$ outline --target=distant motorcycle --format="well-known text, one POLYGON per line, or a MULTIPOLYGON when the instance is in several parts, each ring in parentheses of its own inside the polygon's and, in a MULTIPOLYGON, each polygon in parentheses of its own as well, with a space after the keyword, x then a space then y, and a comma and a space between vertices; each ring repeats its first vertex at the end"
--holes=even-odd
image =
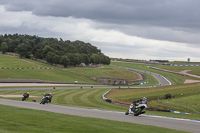
POLYGON ((29 98, 29 94, 28 93, 24 93, 22 99, 22 101, 24 101, 29 98))
POLYGON ((43 96, 41 100, 40 104, 43 104, 48 103, 48 100, 46 96, 43 96))
POLYGON ((135 117, 136 116, 137 116, 141 114, 145 113, 145 111, 143 111, 146 107, 147 109, 147 104, 142 104, 138 103, 135 105, 132 103, 129 108, 125 113, 125 115, 127 115, 133 113, 135 117))
POLYGON ((42 98, 40 104, 43 104, 51 102, 52 96, 53 95, 45 94, 42 98))

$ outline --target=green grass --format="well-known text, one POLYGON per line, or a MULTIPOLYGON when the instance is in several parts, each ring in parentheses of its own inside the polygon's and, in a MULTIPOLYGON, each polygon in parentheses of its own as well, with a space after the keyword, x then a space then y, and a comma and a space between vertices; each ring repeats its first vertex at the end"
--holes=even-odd
MULTIPOLYGON (((198 71, 199 71, 200 67, 200 66, 176 66, 162 65, 153 65, 156 67, 168 70, 178 72, 185 70, 198 71)), ((194 74, 196 75, 195 72, 194 74)))
POLYGON ((28 88, 26 87, 34 89, 35 88, 45 88, 50 89, 48 88, 52 89, 54 86, 56 89, 63 88, 71 88, 78 87, 82 88, 80 87, 85 88, 86 87, 90 88, 91 86, 91 88, 100 87, 109 87, 107 88, 112 87, 114 86, 109 85, 111 86, 107 85, 93 85, 87 84, 89 85, 85 84, 75 84, 69 85, 71 84, 67 85, 63 85, 63 86, 59 84, 51 84, 53 85, 49 84, 49 86, 41 86, 43 85, 39 86, 1 86, 0 89, 15 88, 28 88))
MULTIPOLYGON (((66 90, 60 89, 51 89, 53 90, 30 90, 30 95, 37 96, 37 102, 39 102, 43 95, 43 93, 50 93, 50 91, 53 93, 53 97, 52 104, 66 105, 71 106, 76 106, 88 108, 94 108, 106 110, 113 110, 122 111, 126 110, 126 107, 124 107, 108 103, 104 101, 101 97, 105 92, 109 90, 110 89, 70 89, 66 90)), ((0 91, 0 95, 9 94, 23 95, 22 94, 26 91, 20 90, 9 90, 5 91, 0 91)), ((17 100, 21 100, 21 96, 20 98, 7 98, 10 99, 17 100)), ((32 101, 33 98, 29 98, 28 101, 32 101)))
MULTIPOLYGON (((90 108, 106 110, 118 111, 125 112, 128 108, 128 106, 122 106, 116 105, 106 102, 101 98, 102 94, 109 90, 110 89, 80 89, 62 90, 56 89, 54 90, 29 90, 30 94, 39 97, 36 97, 37 102, 39 103, 41 98, 42 98, 43 93, 48 93, 51 91, 53 94, 52 104, 62 105, 67 106, 76 106, 86 108, 90 108)), ((144 91, 147 89, 115 89, 117 91, 110 91, 112 92, 108 95, 105 96, 115 101, 119 101, 119 99, 123 102, 129 103, 132 102, 133 98, 140 98, 144 96, 147 96, 148 100, 152 105, 153 103, 151 102, 156 102, 155 106, 159 103, 154 100, 150 100, 152 95, 154 96, 153 93, 157 93, 156 92, 156 90, 152 90, 152 93, 150 88, 148 91, 144 91), (123 90, 124 91, 119 91, 121 96, 116 99, 114 99, 115 96, 120 94, 115 93, 119 90, 123 90), (130 98, 130 101, 122 99, 121 97, 127 98, 130 98), (114 97, 110 97, 110 94, 114 96, 114 97), (148 94, 149 93, 150 93, 152 94, 148 94)), ((183 118, 200 120, 200 115, 194 114, 187 115, 183 114, 175 114, 163 112, 147 111, 146 114, 155 115, 183 118)), ((0 95, 12 94, 19 95, 23 96, 21 95, 26 91, 18 90, 19 91, 14 90, 9 90, 11 91, 0 91, 0 95)), ((6 98, 8 99, 17 100, 21 100, 21 96, 20 98, 6 98)), ((163 88, 161 91, 163 96, 166 92, 162 92, 167 88, 163 88)), ((161 103, 157 106, 162 109, 162 107, 161 103)), ((26 100, 31 102, 33 98, 28 98, 30 99, 26 100)), ((159 93, 158 91, 158 94, 155 94, 155 99, 159 93)), ((188 90, 182 90, 185 92, 188 90)))
POLYGON ((191 74, 200 76, 200 66, 199 68, 193 69, 194 70, 187 72, 191 74))
POLYGON ((159 132, 166 133, 181 133, 184 131, 180 131, 163 128, 158 127, 135 124, 128 123, 124 122, 119 122, 115 121, 92 118, 83 117, 68 115, 49 112, 34 110, 12 107, 0 105, 1 110, 0 111, 0 132, 5 133, 44 133, 78 133, 76 132, 85 133, 103 133, 101 132, 108 133, 125 133, 129 132, 146 133, 146 132, 151 133, 159 132))
POLYGON ((28 59, 20 59, 19 57, 15 56, 6 55, 0 54, 0 67, 19 68, 26 68, 24 69, 0 69, 0 79, 37 79, 47 81, 57 82, 68 83, 74 83, 74 81, 78 81, 78 83, 87 83, 92 84, 97 83, 96 81, 92 80, 89 78, 90 76, 101 77, 113 78, 126 79, 134 80, 137 79, 137 75, 135 73, 119 68, 117 68, 109 66, 101 66, 101 68, 88 68, 90 67, 82 68, 78 67, 78 68, 75 67, 71 68, 61 69, 53 66, 28 59), (44 68, 49 67, 54 68, 53 70, 43 69, 26 69, 29 68, 39 68, 37 67, 44 68))
POLYGON ((147 97, 148 99, 149 106, 157 108, 174 110, 192 113, 196 113, 193 111, 183 107, 175 106, 164 105, 158 102, 158 98, 162 100, 164 99, 162 99, 166 94, 170 94, 176 97, 170 100, 165 100, 162 102, 170 102, 181 106, 185 106, 193 108, 200 112, 200 107, 199 109, 200 104, 198 103, 200 94, 200 83, 195 83, 197 84, 193 84, 177 85, 169 86, 153 88, 149 88, 131 89, 115 89, 110 92, 107 96, 109 98, 115 101, 118 101, 126 103, 130 103, 135 100, 143 97, 147 97))
POLYGON ((178 98, 174 98, 166 100, 162 100, 162 102, 167 103, 173 104, 171 105, 174 106, 169 108, 173 108, 181 111, 190 112, 192 111, 193 112, 191 109, 193 109, 199 112, 200 112, 200 102, 197 101, 200 101, 200 90, 199 93, 195 95, 196 94, 192 95, 184 96, 186 94, 184 94, 178 98), (194 102, 195 101, 197 102, 194 102), (179 107, 180 106, 182 107, 179 107))
POLYGON ((124 69, 108 66, 102 66, 102 68, 96 68, 95 71, 91 71, 91 68, 79 69, 80 68, 69 70, 67 71, 70 71, 74 73, 78 73, 78 74, 90 76, 103 77, 111 78, 122 79, 134 80, 138 78, 137 76, 138 75, 134 73, 126 70, 124 69))
MULTIPOLYGON (((168 86, 155 88, 127 89, 116 89, 106 96, 114 101, 118 101, 130 103, 133 99, 138 99, 145 96, 148 97, 149 102, 151 106, 160 108, 183 111, 187 112, 192 110, 186 110, 186 109, 174 106, 163 105, 157 102, 157 97, 162 97, 166 94, 170 93, 177 97, 170 102, 175 103, 181 104, 181 97, 184 100, 188 100, 192 107, 194 106, 195 100, 199 100, 197 95, 200 91, 200 84, 194 84, 180 85, 189 77, 184 77, 179 75, 160 71, 147 68, 148 64, 134 63, 112 62, 113 65, 123 66, 125 67, 143 70, 158 73, 164 76, 169 79, 172 83, 177 85, 172 86, 168 86), (195 99, 191 98, 193 95, 195 99), (180 95, 184 93, 184 96, 180 95)), ((132 72, 128 72, 121 69, 109 66, 103 66, 103 68, 68 68, 65 70, 58 69, 50 70, 43 69, 39 70, 38 69, 28 70, 22 70, 0 69, 0 78, 29 78, 60 82, 70 83, 74 83, 75 80, 77 80, 81 83, 95 83, 95 81, 89 79, 85 76, 93 76, 93 75, 101 77, 116 77, 119 75, 124 78, 128 75, 128 78, 134 78, 134 74, 129 75, 132 72)), ((88 108, 95 108, 109 110, 124 111, 128 108, 108 103, 101 99, 102 94, 109 89, 91 89, 63 90, 55 89, 57 90, 52 90, 54 95, 53 99, 52 104, 56 104, 72 106, 76 106, 88 108)), ((49 93, 47 90, 32 90, 30 95, 40 96, 37 99, 38 103, 44 92, 49 93)), ((148 74, 147 75, 150 82, 145 86, 149 86, 157 84, 158 82, 155 78, 148 74)), ((0 94, 20 94, 22 95, 25 91, 0 91, 0 94)), ((21 100, 21 98, 10 98, 16 100, 21 100)), ((199 115, 194 119, 200 119, 199 115)), ((189 116, 180 115, 184 118, 189 116)), ((195 114, 189 115, 193 118, 195 114)), ((19 65, 24 65, 24 60, 21 64, 19 65)), ((148 111, 147 114, 153 113, 148 111)), ((31 63, 31 59, 30 61, 25 63, 31 63)), ((34 62, 35 65, 39 62, 34 62)), ((33 99, 29 99, 30 102, 33 99)), ((169 102, 164 100, 163 102, 169 102)), ((5 57, 8 58, 13 58, 11 57, 5 57)), ((157 114, 156 112, 153 114, 157 114)))
POLYGON ((4 54, 0 54, 0 67, 18 68, 26 68, 30 67, 30 68, 34 67, 38 68, 39 67, 50 67, 55 68, 54 66, 47 64, 43 63, 33 60, 25 58, 22 58, 22 59, 18 56, 8 55, 4 54))
POLYGON ((65 71, 57 69, 50 70, 44 69, 37 69, 29 70, 25 69, 19 70, 10 69, 4 70, 6 69, 0 69, 1 76, 1 79, 5 79, 9 78, 14 79, 37 79, 47 81, 57 82, 64 83, 74 83, 74 81, 79 81, 79 83, 96 83, 96 81, 92 80, 89 78, 83 75, 78 74, 67 71, 65 71))
POLYGON ((39 65, 34 63, 31 63, 25 60, 18 58, 20 57, 7 55, 0 54, 0 67, 5 67, 16 68, 20 68, 35 67, 39 67, 39 65))

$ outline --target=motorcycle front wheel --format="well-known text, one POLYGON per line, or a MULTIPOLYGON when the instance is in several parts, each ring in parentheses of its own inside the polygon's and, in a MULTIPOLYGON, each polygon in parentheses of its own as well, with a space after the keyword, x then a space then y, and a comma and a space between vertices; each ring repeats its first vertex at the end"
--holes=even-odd
POLYGON ((22 101, 26 100, 26 98, 24 97, 22 97, 22 101))
POLYGON ((135 108, 134 115, 135 116, 139 116, 137 115, 141 114, 142 110, 141 108, 137 108, 136 110, 135 108))
POLYGON ((125 115, 128 115, 129 114, 129 110, 128 109, 125 113, 125 115))

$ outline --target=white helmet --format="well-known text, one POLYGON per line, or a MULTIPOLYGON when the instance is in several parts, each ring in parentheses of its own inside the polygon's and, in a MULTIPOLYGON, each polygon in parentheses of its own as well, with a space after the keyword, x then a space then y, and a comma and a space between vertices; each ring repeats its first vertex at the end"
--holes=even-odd
POLYGON ((147 100, 147 98, 145 97, 141 98, 144 100, 147 100))

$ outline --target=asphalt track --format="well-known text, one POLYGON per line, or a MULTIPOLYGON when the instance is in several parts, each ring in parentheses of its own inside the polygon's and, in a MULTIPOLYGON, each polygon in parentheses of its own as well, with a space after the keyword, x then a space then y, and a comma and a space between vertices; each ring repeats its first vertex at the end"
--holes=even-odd
POLYGON ((142 115, 138 117, 136 117, 131 115, 127 115, 129 116, 124 115, 124 112, 108 111, 103 110, 91 109, 82 108, 65 106, 49 104, 42 105, 38 103, 30 102, 25 102, 12 100, 0 99, 0 104, 5 105, 17 107, 24 108, 39 110, 47 111, 51 112, 60 113, 66 114, 79 116, 96 118, 105 119, 111 120, 124 122, 135 123, 145 125, 150 125, 154 126, 161 127, 178 130, 191 132, 198 133, 200 132, 200 121, 185 119, 170 118, 147 115, 142 115))

